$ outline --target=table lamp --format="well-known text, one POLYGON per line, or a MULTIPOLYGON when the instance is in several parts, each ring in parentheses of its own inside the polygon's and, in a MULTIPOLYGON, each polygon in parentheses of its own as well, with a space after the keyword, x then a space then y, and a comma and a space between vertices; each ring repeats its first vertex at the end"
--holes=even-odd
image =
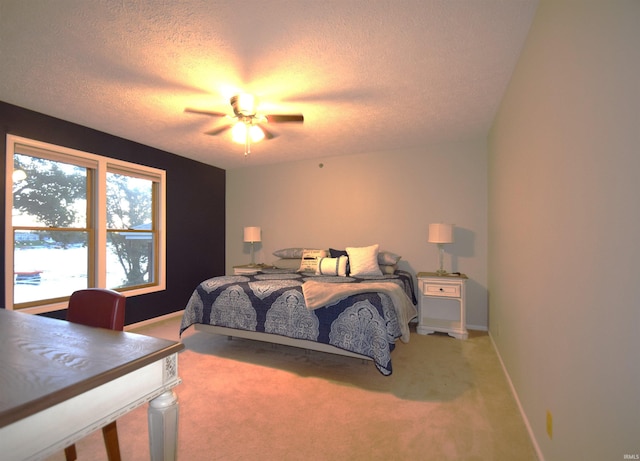
POLYGON ((255 266, 254 253, 254 244, 257 242, 261 242, 261 231, 260 227, 244 227, 244 242, 251 243, 251 266, 255 266))
POLYGON ((443 244, 454 243, 453 234, 453 224, 435 223, 433 224, 429 224, 429 228, 428 243, 437 243, 439 251, 439 270, 435 271, 439 275, 443 275, 447 273, 443 268, 444 249, 443 244))

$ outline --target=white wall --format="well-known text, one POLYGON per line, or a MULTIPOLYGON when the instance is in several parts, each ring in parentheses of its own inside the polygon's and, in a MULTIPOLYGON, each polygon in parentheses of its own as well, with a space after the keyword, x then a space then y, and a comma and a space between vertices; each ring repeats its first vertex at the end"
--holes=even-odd
POLYGON ((456 243, 446 247, 445 268, 450 271, 460 271, 469 275, 467 320, 470 327, 487 328, 487 164, 486 139, 409 150, 361 154, 344 157, 334 157, 227 171, 227 247, 226 251, 227 273, 231 273, 232 265, 250 263, 249 245, 242 242, 243 226, 261 226, 263 235, 255 261, 269 263, 276 259, 271 253, 279 248, 297 247, 342 249, 346 246, 363 246, 379 243, 382 249, 402 255, 401 268, 414 272, 437 270, 438 258, 436 245, 426 243, 430 222, 454 222, 456 243))
POLYGON ((490 330, 545 460, 619 460, 626 454, 640 455, 640 283, 637 276, 640 259, 640 51, 640 2, 634 0, 588 1, 544 0, 540 3, 530 34, 490 136, 489 157, 490 330), (546 433, 546 411, 553 416, 553 439, 546 433))

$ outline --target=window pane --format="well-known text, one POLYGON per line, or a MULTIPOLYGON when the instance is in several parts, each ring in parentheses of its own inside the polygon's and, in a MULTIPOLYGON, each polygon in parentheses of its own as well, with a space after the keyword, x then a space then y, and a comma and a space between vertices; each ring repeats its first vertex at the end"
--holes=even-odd
POLYGON ((65 228, 74 227, 87 228, 86 204, 87 196, 87 169, 82 167, 62 162, 16 153, 14 157, 13 192, 13 208, 12 219, 13 226, 46 227, 65 228))
POLYGON ((107 288, 121 288, 147 284, 155 282, 154 269, 155 238, 151 232, 109 232, 107 248, 108 252, 107 259, 107 288))
POLYGON ((109 230, 107 237, 107 288, 119 288, 143 285, 155 282, 154 272, 155 232, 153 224, 153 181, 116 173, 108 172, 107 177, 107 226, 109 230))
POLYGON ((107 227, 110 229, 151 229, 152 218, 153 182, 149 180, 137 178, 121 174, 107 173, 107 227))
POLYGON ((75 290, 87 288, 88 252, 87 246, 88 236, 87 232, 45 231, 24 231, 16 230, 14 236, 14 303, 16 304, 68 296, 75 290))

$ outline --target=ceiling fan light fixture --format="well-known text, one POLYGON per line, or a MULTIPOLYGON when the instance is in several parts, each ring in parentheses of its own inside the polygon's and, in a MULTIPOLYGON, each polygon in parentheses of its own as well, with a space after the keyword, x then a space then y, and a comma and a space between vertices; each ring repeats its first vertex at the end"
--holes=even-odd
POLYGON ((232 138, 234 142, 241 144, 246 144, 247 138, 247 131, 248 129, 248 134, 252 143, 257 143, 265 138, 265 134, 259 126, 255 125, 251 125, 244 122, 238 122, 233 126, 232 131, 232 138))
POLYGON ((244 122, 238 122, 233 126, 231 134, 232 134, 232 140, 237 143, 242 144, 246 143, 246 136, 247 130, 246 126, 244 122))
POLYGON ((254 143, 261 141, 265 138, 265 134, 264 132, 259 126, 255 125, 251 125, 249 132, 251 137, 251 141, 254 143))

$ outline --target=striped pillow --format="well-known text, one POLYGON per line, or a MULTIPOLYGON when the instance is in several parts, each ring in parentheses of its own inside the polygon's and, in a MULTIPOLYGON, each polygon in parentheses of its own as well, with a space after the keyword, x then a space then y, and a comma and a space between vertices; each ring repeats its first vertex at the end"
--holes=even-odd
POLYGON ((348 258, 347 256, 341 256, 337 258, 330 258, 326 257, 318 259, 318 262, 316 272, 317 275, 329 275, 346 276, 346 270, 348 258))

